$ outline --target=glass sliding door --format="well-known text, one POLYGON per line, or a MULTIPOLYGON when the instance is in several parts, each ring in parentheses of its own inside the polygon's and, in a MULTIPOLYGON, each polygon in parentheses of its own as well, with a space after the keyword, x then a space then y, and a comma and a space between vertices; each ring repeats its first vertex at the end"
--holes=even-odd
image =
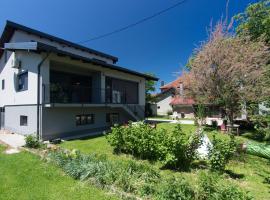
POLYGON ((138 83, 130 81, 124 80, 108 77, 106 77, 106 84, 105 82, 106 88, 106 101, 107 103, 126 104, 138 104, 138 83))

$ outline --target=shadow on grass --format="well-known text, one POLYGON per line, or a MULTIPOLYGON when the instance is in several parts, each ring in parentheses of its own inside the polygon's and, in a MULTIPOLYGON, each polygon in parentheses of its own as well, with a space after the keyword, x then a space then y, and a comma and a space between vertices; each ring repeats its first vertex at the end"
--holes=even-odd
POLYGON ((245 175, 244 174, 240 174, 236 173, 231 170, 225 170, 225 173, 229 175, 231 177, 229 178, 236 179, 241 179, 245 177, 245 175))

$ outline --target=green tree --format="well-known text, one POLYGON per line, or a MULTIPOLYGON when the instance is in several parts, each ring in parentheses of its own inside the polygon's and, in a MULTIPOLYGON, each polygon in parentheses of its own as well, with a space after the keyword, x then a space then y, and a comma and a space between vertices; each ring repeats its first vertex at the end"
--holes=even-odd
MULTIPOLYGON (((145 93, 146 101, 147 103, 155 101, 154 100, 154 96, 153 98, 152 92, 154 92, 155 91, 156 81, 151 80, 147 80, 145 84, 145 93)), ((155 75, 151 73, 145 73, 148 75, 155 77, 155 75)))
POLYGON ((246 8, 245 12, 238 14, 235 18, 239 23, 236 30, 238 35, 242 36, 240 35, 250 36, 252 40, 255 40, 261 37, 264 37, 265 41, 270 45, 270 0, 262 0, 262 1, 250 5, 246 8))
MULTIPOLYGON (((238 25, 236 29, 237 33, 238 36, 243 37, 250 37, 253 41, 257 41, 257 40, 262 38, 270 48, 270 0, 260 0, 262 1, 252 4, 250 4, 243 13, 241 13, 235 16, 235 18, 239 24, 238 25)), ((269 60, 267 65, 264 67, 266 67, 266 71, 264 76, 264 80, 265 88, 269 88, 270 82, 270 60, 269 60)), ((270 106, 270 95, 268 94, 269 95, 265 95, 265 105, 270 106)), ((266 92, 269 93, 269 91, 266 92)))

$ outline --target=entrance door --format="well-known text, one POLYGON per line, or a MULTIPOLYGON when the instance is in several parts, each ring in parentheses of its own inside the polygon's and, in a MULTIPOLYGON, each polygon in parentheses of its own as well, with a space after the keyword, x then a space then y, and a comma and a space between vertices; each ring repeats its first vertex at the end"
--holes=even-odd
POLYGON ((1 107, 0 108, 0 130, 3 129, 4 129, 4 122, 5 112, 5 108, 1 107))

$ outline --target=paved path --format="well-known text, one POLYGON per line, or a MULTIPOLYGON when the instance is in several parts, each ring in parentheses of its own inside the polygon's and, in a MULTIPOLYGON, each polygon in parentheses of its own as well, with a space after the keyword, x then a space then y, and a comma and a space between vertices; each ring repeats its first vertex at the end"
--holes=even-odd
POLYGON ((145 120, 147 121, 160 123, 164 122, 165 123, 173 123, 188 124, 193 125, 194 123, 194 121, 192 120, 176 120, 162 119, 158 119, 150 118, 145 120))
POLYGON ((25 145, 25 143, 24 136, 16 134, 7 134, 2 132, 4 131, 0 131, 0 141, 9 146, 8 151, 7 149, 6 153, 17 153, 19 152, 19 148, 25 145))

